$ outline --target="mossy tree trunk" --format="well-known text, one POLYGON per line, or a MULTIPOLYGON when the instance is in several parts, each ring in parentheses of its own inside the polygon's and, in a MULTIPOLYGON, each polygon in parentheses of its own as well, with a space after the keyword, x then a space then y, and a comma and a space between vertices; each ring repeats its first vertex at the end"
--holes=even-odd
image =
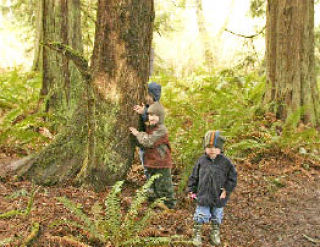
POLYGON ((70 182, 92 186, 97 190, 101 190, 116 181, 124 179, 131 166, 134 152, 134 139, 129 135, 128 127, 137 125, 138 117, 132 110, 134 105, 143 101, 146 91, 146 85, 149 74, 149 58, 153 29, 154 11, 153 0, 99 0, 98 7, 95 41, 92 59, 90 68, 85 58, 64 45, 56 43, 47 44, 52 49, 64 54, 76 64, 84 79, 82 86, 85 90, 70 122, 53 142, 38 154, 25 160, 23 165, 18 164, 14 165, 20 175, 42 184, 53 184, 70 182))
POLYGON ((81 21, 80 0, 38 0, 37 15, 35 54, 34 58, 33 69, 42 72, 43 82, 40 94, 41 98, 46 98, 46 110, 53 112, 57 115, 65 116, 75 108, 80 91, 79 84, 81 77, 75 66, 62 54, 56 52, 47 47, 43 46, 44 43, 53 42, 61 42, 80 52, 83 50, 81 28, 81 21))
POLYGON ((315 126, 320 124, 320 108, 319 95, 315 77, 314 50, 314 0, 308 0, 304 1, 296 0, 289 1, 281 0, 268 0, 267 9, 266 38, 266 56, 267 72, 266 91, 264 99, 264 103, 273 105, 273 110, 276 114, 278 118, 285 120, 292 114, 301 112, 300 118, 303 122, 311 124, 315 126))

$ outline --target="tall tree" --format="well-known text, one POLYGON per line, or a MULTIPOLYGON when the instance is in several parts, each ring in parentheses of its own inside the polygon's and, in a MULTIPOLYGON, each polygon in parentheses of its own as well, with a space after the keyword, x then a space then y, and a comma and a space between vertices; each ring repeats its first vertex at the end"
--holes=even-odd
POLYGON ((76 101, 79 97, 79 89, 76 88, 79 86, 80 75, 73 63, 66 58, 63 54, 58 53, 42 45, 49 42, 59 42, 69 46, 73 49, 82 53, 83 49, 81 27, 81 21, 80 0, 39 0, 36 13, 36 30, 35 49, 33 69, 41 72, 43 77, 42 88, 40 94, 42 98, 46 97, 46 110, 60 111, 60 114, 65 113, 70 109, 74 108, 76 101))
POLYGON ((205 18, 203 12, 202 0, 195 0, 196 11, 197 21, 198 28, 201 42, 202 42, 204 55, 205 63, 205 64, 210 66, 210 68, 213 64, 213 61, 214 57, 212 53, 210 42, 210 36, 208 32, 206 27, 205 18))
POLYGON ((31 178, 42 184, 52 184, 69 182, 91 185, 98 190, 103 189, 106 184, 111 184, 120 179, 124 179, 131 165, 134 152, 133 138, 129 134, 128 127, 137 124, 138 120, 132 109, 137 102, 142 102, 146 92, 146 84, 149 73, 149 57, 151 46, 154 15, 153 0, 98 0, 98 8, 94 48, 90 67, 83 56, 61 43, 50 43, 46 45, 65 55, 76 64, 84 79, 81 87, 85 88, 82 98, 72 117, 71 121, 52 143, 38 154, 13 164, 12 168, 18 170, 18 174, 31 178))
POLYGON ((268 0, 266 14, 267 18, 266 25, 266 58, 267 72, 266 91, 264 99, 264 103, 275 103, 274 110, 278 118, 286 120, 291 114, 302 111, 300 118, 306 123, 310 123, 313 125, 319 125, 320 121, 320 108, 319 95, 315 77, 314 50, 314 0, 308 0, 303 1, 297 0, 287 1, 285 0, 268 0))

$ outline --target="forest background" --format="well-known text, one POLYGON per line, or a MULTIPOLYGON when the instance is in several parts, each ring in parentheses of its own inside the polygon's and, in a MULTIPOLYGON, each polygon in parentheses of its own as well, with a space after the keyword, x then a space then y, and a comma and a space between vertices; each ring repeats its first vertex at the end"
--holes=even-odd
MULTIPOLYGON (((191 234, 193 204, 185 199, 186 182, 195 161, 202 153, 202 138, 207 129, 220 129, 227 138, 226 153, 235 163, 239 172, 239 186, 228 209, 223 234, 224 246, 296 246, 297 242, 302 246, 316 246, 320 242, 319 211, 319 165, 320 157, 319 114, 312 120, 305 115, 305 106, 298 107, 284 115, 278 109, 290 109, 289 105, 278 99, 266 101, 270 67, 265 42, 267 33, 266 2, 257 0, 239 1, 208 1, 174 0, 155 1, 155 11, 149 80, 138 79, 137 85, 146 85, 147 81, 156 81, 163 86, 161 101, 167 112, 165 123, 169 130, 175 166, 173 173, 176 192, 179 199, 177 212, 159 211, 157 216, 141 218, 141 210, 149 206, 143 204, 143 193, 135 195, 136 189, 144 184, 143 171, 135 154, 129 173, 121 174, 111 181, 126 180, 121 197, 119 183, 113 189, 113 193, 109 194, 109 184, 102 179, 97 185, 87 179, 89 171, 78 173, 82 184, 107 188, 96 192, 85 186, 79 189, 68 184, 68 188, 61 188, 58 181, 50 181, 51 188, 43 186, 50 177, 35 178, 39 172, 28 173, 29 182, 7 172, 7 167, 25 157, 29 157, 40 152, 39 163, 47 154, 42 150, 56 142, 65 131, 64 127, 73 122, 73 114, 77 104, 55 101, 63 84, 48 88, 47 92, 43 93, 45 81, 41 65, 37 64, 37 48, 43 45, 38 39, 39 30, 37 24, 41 7, 38 1, 3 0, 1 4, 0 27, 0 118, 1 183, 0 230, 0 242, 4 245, 23 243, 27 245, 46 246, 49 242, 58 246, 77 244, 96 246, 145 246, 148 241, 156 246, 174 244, 181 245, 191 234), (98 217, 105 209, 104 198, 112 204, 121 205, 123 212, 113 212, 109 222, 98 217), (117 219, 117 214, 126 219, 122 225, 116 225, 117 219), (58 213, 45 211, 46 205, 51 205, 58 213), (128 216, 131 212, 141 220, 140 224, 128 216), (117 236, 118 228, 125 229, 126 234, 117 236), (299 210, 306 211, 300 218, 297 214, 299 210), (31 183, 32 178, 41 186, 31 183), (8 222, 12 223, 9 230, 8 222)), ((93 62, 98 0, 80 1, 82 52, 90 66, 93 62)), ((319 13, 320 3, 314 2, 314 37, 313 41, 315 88, 320 88, 319 75, 320 25, 319 13)), ((104 150, 97 139, 95 148, 91 148, 89 134, 87 152, 96 155, 104 150)), ((88 166, 96 161, 88 156, 88 166)), ((97 123, 110 120, 96 118, 97 123)), ((104 162, 111 158, 101 155, 104 162)), ((70 101, 79 94, 73 92, 70 101)), ((136 124, 134 117, 128 120, 136 124)), ((53 153, 58 157, 60 150, 53 153)), ((135 38, 141 38, 140 32, 135 38)), ((309 94, 305 90, 300 94, 309 94)), ((142 96, 135 99, 142 101, 142 96)))

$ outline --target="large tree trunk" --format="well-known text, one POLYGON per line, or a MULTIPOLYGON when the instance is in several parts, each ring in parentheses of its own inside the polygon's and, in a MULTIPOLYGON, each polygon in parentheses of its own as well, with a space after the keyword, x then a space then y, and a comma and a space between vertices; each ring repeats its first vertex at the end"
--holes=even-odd
POLYGON ((79 88, 80 75, 73 63, 68 61, 64 56, 42 45, 43 43, 52 42, 60 42, 69 46, 78 52, 82 52, 83 48, 81 30, 81 21, 80 0, 39 0, 37 14, 37 23, 35 53, 33 68, 35 70, 42 72, 43 82, 40 94, 41 98, 46 98, 46 110, 54 112, 57 115, 67 115, 66 113, 75 108, 76 102, 79 97, 81 91, 79 88))
POLYGON ((267 11, 266 38, 266 56, 267 72, 266 91, 264 99, 264 103, 270 103, 274 105, 273 109, 278 118, 285 120, 293 113, 297 114, 301 111, 301 119, 306 123, 310 123, 317 126, 320 122, 320 107, 318 90, 315 77, 314 62, 314 0, 308 0, 303 1, 297 0, 288 1, 284 0, 268 0, 267 11))
POLYGON ((33 179, 38 183, 49 184, 64 183, 68 181, 82 184, 91 185, 98 190, 104 189, 105 185, 112 184, 118 180, 124 179, 131 165, 134 152, 134 141, 128 130, 128 126, 135 126, 139 120, 132 110, 134 105, 143 101, 146 91, 146 84, 149 73, 149 58, 153 28, 154 13, 153 0, 99 0, 98 5, 96 31, 94 49, 90 68, 88 68, 84 58, 70 51, 66 46, 54 44, 50 45, 74 60, 83 75, 85 92, 77 110, 73 114, 72 121, 54 141, 39 154, 28 160, 27 165, 20 168, 20 174, 33 179))

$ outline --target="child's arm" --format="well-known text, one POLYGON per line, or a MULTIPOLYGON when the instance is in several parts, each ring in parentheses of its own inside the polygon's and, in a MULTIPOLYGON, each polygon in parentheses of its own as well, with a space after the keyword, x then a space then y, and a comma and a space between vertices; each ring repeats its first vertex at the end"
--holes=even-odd
POLYGON ((161 126, 151 134, 147 134, 146 132, 140 132, 136 130, 137 129, 131 127, 130 130, 133 135, 135 135, 139 143, 143 146, 149 148, 153 147, 156 141, 158 140, 166 134, 167 134, 167 130, 163 125, 161 126))
POLYGON ((231 162, 230 165, 231 165, 227 175, 227 180, 224 187, 227 193, 231 193, 233 191, 237 184, 237 172, 234 165, 231 162))
POLYGON ((199 171, 200 165, 199 160, 194 167, 193 170, 193 171, 189 178, 188 183, 188 192, 197 193, 197 189, 199 180, 199 171))

